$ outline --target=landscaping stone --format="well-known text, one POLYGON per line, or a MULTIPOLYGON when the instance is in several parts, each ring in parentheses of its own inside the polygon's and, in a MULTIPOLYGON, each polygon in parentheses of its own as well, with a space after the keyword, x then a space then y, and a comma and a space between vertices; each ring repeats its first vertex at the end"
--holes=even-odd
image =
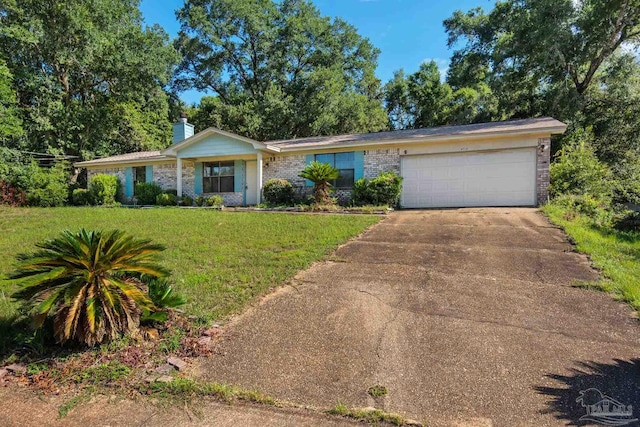
POLYGON ((0 379, 4 377, 8 374, 8 370, 4 368, 3 368, 1 369, 0 370, 0 379))
POLYGON ((156 379, 156 382, 168 383, 172 381, 173 381, 174 378, 168 375, 162 375, 156 379))
POLYGON ((220 326, 216 324, 211 327, 203 332, 203 335, 209 337, 218 335, 221 331, 220 330, 220 326))
POLYGON ((26 374, 27 370, 25 366, 24 365, 16 364, 12 364, 5 367, 6 370, 13 373, 15 375, 22 375, 26 374))
POLYGON ((167 363, 173 366, 179 370, 183 370, 187 367, 187 363, 183 360, 179 358, 174 357, 170 357, 167 359, 167 363))
POLYGON ((158 377, 159 376, 154 375, 150 375, 145 378, 145 382, 150 383, 151 383, 155 382, 158 377))
POLYGON ((164 375, 168 374, 174 370, 174 367, 171 365, 167 363, 156 368, 155 371, 156 372, 164 375))

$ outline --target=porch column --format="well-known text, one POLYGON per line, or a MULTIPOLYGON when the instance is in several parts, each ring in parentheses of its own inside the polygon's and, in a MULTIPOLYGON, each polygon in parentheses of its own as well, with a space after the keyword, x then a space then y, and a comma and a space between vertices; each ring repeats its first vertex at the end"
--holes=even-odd
POLYGON ((257 179, 257 197, 256 199, 258 204, 261 203, 262 186, 263 170, 262 152, 258 150, 257 157, 257 175, 256 173, 257 179))
POLYGON ((178 197, 182 197, 182 159, 178 157, 177 159, 176 172, 176 185, 177 195, 178 197))

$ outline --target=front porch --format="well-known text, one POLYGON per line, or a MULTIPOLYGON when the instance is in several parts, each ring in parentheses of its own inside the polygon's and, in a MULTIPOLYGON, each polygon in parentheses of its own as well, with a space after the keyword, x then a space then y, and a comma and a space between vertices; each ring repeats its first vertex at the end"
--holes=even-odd
POLYGON ((263 162, 263 154, 260 150, 254 153, 231 156, 216 156, 196 157, 176 156, 176 190, 179 197, 186 195, 194 197, 219 195, 223 197, 225 206, 252 206, 262 202, 263 162))

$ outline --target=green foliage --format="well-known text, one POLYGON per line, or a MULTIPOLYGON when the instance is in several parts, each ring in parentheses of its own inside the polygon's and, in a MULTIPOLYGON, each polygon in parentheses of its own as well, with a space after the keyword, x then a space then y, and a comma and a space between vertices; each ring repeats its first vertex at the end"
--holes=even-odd
POLYGON ((72 197, 72 201, 75 206, 88 206, 93 204, 91 193, 86 189, 78 188, 73 190, 72 197))
POLYGON ((197 196, 194 201, 194 202, 196 206, 201 207, 206 206, 206 200, 207 198, 203 196, 197 196))
POLYGON ((205 201, 206 206, 213 207, 220 207, 223 205, 224 201, 223 197, 219 195, 214 195, 206 198, 205 201))
POLYGON ((115 205, 121 198, 121 183, 117 176, 106 174, 97 174, 92 176, 89 183, 89 192, 94 204, 108 206, 115 205))
POLYGON ((590 139, 587 133, 583 139, 579 137, 559 151, 554 162, 550 167, 550 175, 551 183, 549 190, 552 197, 564 194, 584 195, 588 194, 600 199, 609 197, 611 193, 611 184, 607 181, 608 175, 608 169, 598 160, 590 143, 590 139))
POLYGON ((137 329, 142 311, 153 311, 153 303, 141 290, 136 279, 139 275, 165 277, 169 272, 159 265, 157 255, 165 247, 151 244, 149 240, 136 239, 120 231, 87 231, 83 229, 76 233, 65 231, 60 236, 36 245, 40 249, 34 253, 18 255, 18 268, 10 276, 23 288, 12 296, 24 302, 25 310, 31 317, 36 328, 42 328, 50 317, 57 342, 77 341, 91 346, 133 331, 137 329))
POLYGON ((302 178, 310 180, 314 183, 314 196, 316 204, 331 204, 331 191, 331 186, 329 182, 339 178, 339 170, 327 163, 322 163, 315 161, 313 161, 303 169, 299 175, 302 178))
POLYGON ((0 183, 2 183, 2 191, 0 203, 12 205, 23 205, 47 207, 61 206, 65 204, 69 195, 69 163, 62 161, 57 161, 52 167, 46 168, 39 167, 37 162, 31 158, 22 154, 18 151, 0 147, 0 183))
POLYGON ((10 70, 6 67, 6 63, 0 59, 0 142, 4 142, 12 138, 18 137, 23 134, 22 121, 19 116, 19 111, 17 103, 17 96, 13 86, 13 76, 10 70))
POLYGON ((368 390, 368 394, 373 397, 379 397, 387 395, 388 391, 387 388, 381 385, 377 385, 370 387, 368 390))
POLYGON ((135 190, 134 194, 138 204, 143 205, 152 205, 156 204, 157 197, 164 192, 158 184, 152 182, 150 183, 136 183, 135 190))
POLYGON ((216 96, 203 98, 199 106, 189 113, 198 129, 211 126, 222 127, 258 140, 268 140, 297 137, 382 130, 386 127, 386 118, 379 98, 380 82, 374 75, 379 51, 351 25, 338 18, 332 19, 322 16, 318 8, 309 1, 241 0, 204 0, 196 2, 187 2, 177 13, 182 29, 176 43, 184 58, 177 71, 174 86, 178 90, 197 88, 212 91, 216 96))
POLYGON ((194 199, 190 196, 186 195, 188 196, 182 196, 179 201, 182 206, 193 206, 194 202, 194 199))
POLYGON ((131 369, 127 366, 116 360, 106 363, 102 363, 85 369, 74 378, 77 383, 84 383, 95 384, 108 383, 120 380, 126 377, 131 373, 131 369))
POLYGON ((285 179, 272 178, 265 182, 263 189, 264 198, 267 203, 275 206, 290 205, 294 202, 295 194, 295 190, 291 182, 285 179))
POLYGON ((352 204, 356 206, 363 206, 368 205, 377 206, 384 205, 393 207, 397 205, 402 191, 402 178, 393 172, 389 171, 380 174, 379 176, 368 181, 363 178, 356 181, 352 191, 352 204))
POLYGON ((5 112, 15 111, 23 120, 24 138, 12 142, 12 146, 24 148, 30 151, 77 155, 85 159, 139 150, 164 148, 170 143, 169 96, 165 89, 178 58, 166 32, 156 25, 146 27, 136 1, 126 0, 67 0, 63 4, 46 0, 8 1, 0 3, 3 30, 0 34, 0 57, 6 62, 6 70, 0 65, 0 123, 4 122, 5 112), (12 106, 11 93, 6 94, 4 83, 13 79, 19 106, 12 106))
POLYGON ((150 280, 146 281, 148 288, 148 293, 151 300, 157 308, 176 308, 185 304, 186 302, 184 297, 175 292, 173 287, 166 278, 153 278, 150 280))
POLYGON ((155 204, 159 205, 160 206, 176 206, 178 202, 178 200, 177 196, 171 193, 160 193, 156 198, 155 204))

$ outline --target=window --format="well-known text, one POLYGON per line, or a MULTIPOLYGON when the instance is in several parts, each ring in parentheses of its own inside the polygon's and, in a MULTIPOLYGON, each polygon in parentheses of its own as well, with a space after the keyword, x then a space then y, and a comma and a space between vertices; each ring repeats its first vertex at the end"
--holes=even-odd
POLYGON ((234 192, 234 161, 229 162, 213 162, 203 163, 203 193, 217 193, 234 192))
POLYGON ((347 152, 345 153, 341 153, 321 154, 315 155, 315 160, 321 163, 328 163, 332 166, 336 167, 340 171, 340 176, 331 183, 335 188, 342 189, 349 189, 353 187, 355 175, 354 156, 354 152, 347 152))
POLYGON ((135 189, 137 185, 137 184, 146 182, 146 166, 142 166, 140 167, 135 167, 133 168, 134 186, 134 196, 135 194, 135 189))

